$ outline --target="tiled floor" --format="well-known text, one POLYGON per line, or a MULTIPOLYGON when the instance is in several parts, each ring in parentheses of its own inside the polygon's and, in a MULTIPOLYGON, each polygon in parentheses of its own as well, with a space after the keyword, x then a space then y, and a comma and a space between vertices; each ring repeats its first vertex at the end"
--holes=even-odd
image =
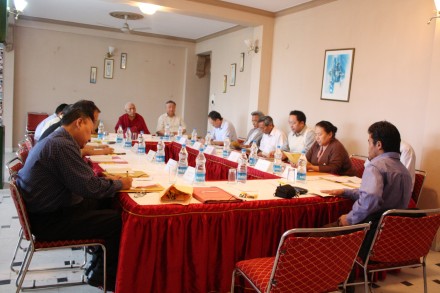
MULTIPOLYGON (((0 190, 0 293, 7 292, 16 292, 15 282, 16 274, 10 270, 9 265, 18 237, 20 226, 15 209, 8 189, 0 190)), ((404 269, 397 273, 393 274, 389 273, 384 281, 380 281, 376 283, 374 292, 381 293, 406 293, 423 292, 423 281, 421 269, 404 269)), ((40 252, 35 254, 31 266, 35 268, 47 266, 65 266, 71 259, 78 263, 82 261, 83 253, 77 250, 62 250, 55 252, 40 252)), ((50 283, 60 283, 68 281, 77 281, 81 279, 82 272, 76 271, 65 270, 60 272, 40 273, 35 272, 28 274, 25 281, 25 285, 32 284, 33 280, 37 280, 37 284, 50 283)), ((428 292, 440 292, 440 252, 431 251, 428 256, 427 261, 428 287, 428 292)), ((87 285, 80 285, 82 286, 68 287, 57 289, 44 289, 37 292, 68 292, 83 293, 88 292, 92 293, 103 292, 98 289, 87 285)), ((20 262, 24 256, 23 251, 19 251, 16 262, 20 262)), ((356 286, 356 293, 364 293, 363 286, 356 286)), ((3 188, 9 188, 7 185, 3 188)))

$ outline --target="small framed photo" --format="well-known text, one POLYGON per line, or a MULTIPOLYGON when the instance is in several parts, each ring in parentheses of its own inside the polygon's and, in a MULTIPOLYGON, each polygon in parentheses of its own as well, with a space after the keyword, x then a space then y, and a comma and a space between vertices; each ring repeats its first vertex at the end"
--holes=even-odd
POLYGON ((348 102, 350 95, 351 83, 353 66, 355 49, 353 47, 348 49, 342 49, 326 50, 325 54, 322 83, 321 100, 330 100, 348 102))
POLYGON ((110 59, 106 58, 104 64, 104 78, 108 79, 112 79, 113 77, 114 63, 114 59, 110 59))
POLYGON ((229 85, 231 86, 235 86, 236 82, 236 63, 232 63, 234 64, 231 64, 230 71, 230 81, 229 85))
POLYGON ((120 66, 121 69, 126 69, 127 61, 127 53, 121 53, 121 57, 120 66))
POLYGON ((240 55, 239 71, 242 72, 244 71, 244 64, 245 58, 245 54, 243 51, 240 55))
POLYGON ((90 74, 90 83, 96 84, 97 76, 97 67, 91 67, 90 74))

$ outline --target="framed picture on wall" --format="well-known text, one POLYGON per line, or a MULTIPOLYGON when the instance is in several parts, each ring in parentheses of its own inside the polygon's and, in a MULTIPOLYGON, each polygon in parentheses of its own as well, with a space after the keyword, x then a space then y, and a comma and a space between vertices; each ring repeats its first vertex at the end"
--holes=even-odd
POLYGON ((121 57, 120 68, 122 69, 126 69, 127 61, 127 53, 121 53, 121 57))
POLYGON ((232 63, 234 64, 231 64, 230 71, 230 81, 229 85, 231 86, 235 86, 236 80, 236 63, 232 63))
POLYGON ((110 59, 106 58, 104 64, 104 78, 108 79, 112 79, 113 77, 114 63, 114 59, 110 59))
POLYGON ((97 76, 97 67, 91 67, 90 74, 90 83, 96 84, 97 76))
POLYGON ((353 47, 348 49, 342 49, 326 50, 325 55, 323 73, 321 96, 321 100, 328 100, 348 102, 349 101, 352 75, 355 50, 353 47))
POLYGON ((244 71, 244 66, 245 54, 243 51, 240 55, 239 71, 242 72, 244 71))
POLYGON ((226 93, 227 91, 227 75, 224 75, 223 78, 223 93, 226 93))

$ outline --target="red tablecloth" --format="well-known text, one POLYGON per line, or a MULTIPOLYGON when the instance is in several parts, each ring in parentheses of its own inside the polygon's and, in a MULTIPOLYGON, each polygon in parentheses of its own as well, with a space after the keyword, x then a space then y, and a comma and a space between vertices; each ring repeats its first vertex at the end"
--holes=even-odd
POLYGON ((131 292, 228 292, 230 288, 232 272, 235 263, 240 260, 275 255, 281 235, 287 230, 297 227, 318 227, 336 220, 340 215, 348 212, 352 205, 352 201, 339 198, 321 198, 317 197, 287 200, 254 201, 231 204, 193 204, 188 206, 172 205, 148 206, 138 206, 127 194, 122 193, 119 198, 123 211, 123 230, 121 239, 117 285, 117 293, 131 292))

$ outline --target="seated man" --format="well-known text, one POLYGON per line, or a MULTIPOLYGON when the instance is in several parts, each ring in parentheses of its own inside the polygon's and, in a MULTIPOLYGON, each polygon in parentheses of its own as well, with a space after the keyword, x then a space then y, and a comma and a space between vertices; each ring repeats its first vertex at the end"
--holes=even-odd
POLYGON ((379 220, 381 215, 387 210, 392 209, 406 209, 411 197, 411 177, 408 170, 399 160, 400 156, 399 152, 400 144, 400 133, 394 125, 385 121, 380 121, 371 125, 368 130, 369 135, 368 142, 368 154, 370 162, 365 168, 362 178, 362 182, 359 189, 347 189, 325 190, 323 192, 333 195, 346 197, 355 201, 351 211, 347 214, 341 216, 335 225, 343 226, 372 221, 373 223, 371 228, 367 235, 359 255, 363 260, 366 256, 379 220))
POLYGON ((228 135, 231 142, 232 142, 237 140, 237 136, 235 128, 232 123, 223 118, 219 112, 215 111, 211 111, 208 115, 210 124, 214 127, 214 129, 212 135, 212 144, 219 145, 223 145, 224 141, 224 140, 228 135))
MULTIPOLYGON (((128 177, 117 177, 103 178, 95 176, 93 169, 82 159, 80 151, 91 137, 94 123, 98 118, 99 110, 93 102, 83 100, 74 104, 62 118, 62 126, 45 139, 39 142, 30 152, 25 165, 18 173, 17 184, 22 193, 34 234, 37 239, 42 241, 88 239, 104 239, 107 252, 107 285, 109 290, 114 290, 117 268, 120 233, 122 224, 119 212, 111 208, 111 202, 116 192, 122 189, 130 189, 132 180, 128 177)), ((102 272, 103 268, 102 263, 98 263, 88 277, 88 284, 95 286, 103 286, 102 272)))
POLYGON ((150 134, 150 133, 145 122, 143 117, 139 114, 136 111, 136 107, 132 102, 128 102, 125 106, 125 112, 127 113, 119 117, 118 121, 115 126, 115 131, 116 133, 120 125, 121 126, 125 134, 127 128, 130 127, 131 132, 133 133, 135 132, 139 134, 141 130, 142 131, 146 134, 150 134))
POLYGON ((260 144, 259 151, 259 155, 269 158, 273 158, 277 146, 282 147, 286 143, 287 139, 285 133, 274 126, 272 117, 268 116, 264 116, 259 120, 258 124, 263 133, 263 135, 260 144))
POLYGON ((56 112, 49 116, 38 124, 35 131, 34 135, 34 139, 36 143, 37 142, 48 127, 60 121, 62 117, 63 111, 68 105, 69 104, 62 103, 64 104, 60 104, 55 110, 55 111, 56 112))
POLYGON ((261 117, 264 117, 264 114, 260 111, 255 111, 251 113, 251 115, 252 119, 251 119, 253 127, 249 132, 245 141, 242 146, 246 148, 251 146, 252 143, 255 139, 257 146, 260 146, 261 139, 263 135, 262 131, 261 130, 258 126, 258 122, 261 117))
MULTIPOLYGON (((303 151, 307 152, 312 146, 315 141, 315 135, 314 130, 306 126, 306 115, 301 111, 295 110, 290 112, 288 121, 291 129, 289 133, 287 138, 288 142, 282 147, 283 152, 284 151, 295 153, 300 153, 303 151)), ((286 157, 283 153, 283 159, 286 157)))
POLYGON ((167 124, 169 125, 170 129, 170 134, 177 135, 179 127, 180 125, 182 128, 182 133, 186 133, 186 125, 184 121, 180 117, 175 114, 176 108, 176 104, 174 101, 170 100, 166 102, 166 113, 165 113, 160 116, 159 115, 158 122, 156 132, 159 136, 163 136, 165 133, 165 128, 167 124))

